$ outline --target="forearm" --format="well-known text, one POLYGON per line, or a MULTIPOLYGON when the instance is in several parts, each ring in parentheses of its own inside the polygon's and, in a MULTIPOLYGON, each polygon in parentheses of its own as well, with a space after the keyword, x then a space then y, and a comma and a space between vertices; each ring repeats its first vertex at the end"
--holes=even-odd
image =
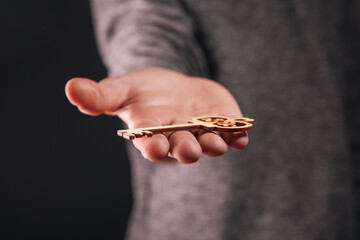
POLYGON ((138 0, 110 0, 106 1, 100 0, 93 0, 92 3, 94 19, 99 47, 105 64, 109 72, 109 75, 118 75, 139 68, 153 66, 162 67, 190 75, 207 77, 208 73, 206 60, 201 48, 195 37, 196 27, 191 16, 186 12, 177 0, 169 0, 165 1, 155 0, 150 1, 138 0))

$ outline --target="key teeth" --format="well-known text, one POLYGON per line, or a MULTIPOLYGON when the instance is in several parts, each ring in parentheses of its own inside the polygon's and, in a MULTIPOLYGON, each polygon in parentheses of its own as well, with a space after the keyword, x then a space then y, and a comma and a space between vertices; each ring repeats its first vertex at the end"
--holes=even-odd
POLYGON ((117 133, 118 135, 128 140, 134 140, 136 136, 132 133, 130 133, 126 131, 122 130, 118 130, 117 133))
POLYGON ((136 137, 132 134, 125 133, 122 133, 118 134, 118 135, 128 140, 134 140, 135 138, 136 137))
POLYGON ((132 134, 136 137, 134 138, 140 138, 144 136, 144 134, 142 133, 134 133, 132 134))
POLYGON ((150 131, 143 131, 143 136, 150 137, 154 136, 152 135, 154 134, 150 131))
POLYGON ((116 133, 118 133, 118 135, 128 140, 134 140, 135 138, 148 137, 152 137, 153 135, 154 134, 150 131, 135 132, 131 132, 120 130, 116 133))

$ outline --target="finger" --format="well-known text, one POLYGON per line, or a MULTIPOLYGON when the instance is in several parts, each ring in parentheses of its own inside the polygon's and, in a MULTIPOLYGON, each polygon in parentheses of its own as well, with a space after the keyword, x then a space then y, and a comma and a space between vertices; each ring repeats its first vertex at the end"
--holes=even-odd
POLYGON ((231 149, 236 150, 240 150, 244 149, 247 145, 249 141, 247 132, 245 131, 241 132, 222 132, 221 135, 225 142, 229 145, 231 149))
MULTIPOLYGON (((136 138, 132 141, 135 147, 140 151, 144 158, 154 162, 167 158, 170 150, 170 144, 166 136, 162 134, 155 134, 151 137, 136 138)), ((161 126, 160 122, 151 119, 145 116, 144 118, 138 120, 133 122, 132 128, 140 128, 152 126, 161 126)))
POLYGON ((122 77, 115 77, 109 78, 103 80, 98 83, 90 79, 82 78, 74 78, 68 81, 66 85, 65 90, 67 96, 69 100, 72 104, 77 106, 81 112, 91 115, 97 115, 101 114, 105 112, 113 112, 117 110, 126 100, 130 98, 130 85, 126 79, 122 77))
POLYGON ((203 131, 196 133, 196 136, 200 145, 202 149, 202 153, 206 156, 211 157, 215 157, 219 156, 223 154, 227 151, 227 145, 224 140, 220 136, 215 133, 203 131))
POLYGON ((199 159, 202 154, 202 150, 200 145, 195 137, 191 132, 187 131, 177 131, 170 135, 169 139, 170 145, 170 152, 172 156, 182 163, 187 164, 193 163, 199 160, 199 159))
POLYGON ((140 151, 144 158, 145 158, 153 162, 159 161, 164 159, 168 156, 170 149, 170 145, 168 139, 162 134, 156 134, 151 137, 147 138, 141 138, 133 140, 134 146, 140 151))

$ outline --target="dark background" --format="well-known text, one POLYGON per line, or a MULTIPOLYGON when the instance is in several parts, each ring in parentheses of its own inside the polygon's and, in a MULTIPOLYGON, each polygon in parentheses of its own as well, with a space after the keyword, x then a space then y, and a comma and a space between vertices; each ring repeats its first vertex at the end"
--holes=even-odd
MULTIPOLYGON (((123 238, 131 206, 130 170, 124 147, 124 141, 116 136, 116 130, 122 127, 120 120, 110 116, 91 117, 83 115, 67 101, 64 90, 67 79, 77 76, 87 77, 98 80, 106 76, 106 71, 102 64, 96 48, 92 26, 89 4, 87 0, 78 0, 48 1, 44 0, 26 1, 25 0, 1 1, 0 14, 0 104, 0 235, 19 236, 71 236, 123 238)), ((359 206, 360 194, 360 80, 360 46, 359 0, 349 0, 347 7, 353 12, 345 20, 344 35, 347 53, 355 58, 347 59, 348 70, 344 82, 347 127, 355 187, 354 198, 355 204, 359 206)))
POLYGON ((55 1, 39 0, 35 1, 2 1, 0 9, 0 80, 1 116, 0 173, 0 235, 21 236, 62 236, 75 235, 88 237, 99 236, 123 238, 131 205, 131 197, 129 165, 124 148, 124 141, 116 136, 116 130, 122 127, 119 118, 109 116, 91 117, 83 115, 67 101, 64 90, 67 80, 76 76, 88 77, 97 80, 106 76, 106 71, 102 64, 97 51, 93 33, 89 4, 86 0, 74 1, 69 0, 55 1))

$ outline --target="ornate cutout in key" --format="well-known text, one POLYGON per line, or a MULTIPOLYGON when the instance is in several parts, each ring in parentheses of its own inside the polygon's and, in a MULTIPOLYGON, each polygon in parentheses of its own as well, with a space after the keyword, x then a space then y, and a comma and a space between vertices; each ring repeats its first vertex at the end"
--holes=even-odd
POLYGON ((151 137, 153 134, 160 133, 185 130, 203 129, 209 131, 215 131, 234 132, 247 131, 251 130, 254 122, 254 120, 249 118, 231 118, 220 116, 204 116, 202 117, 197 117, 190 120, 188 124, 168 125, 165 126, 151 127, 132 129, 122 130, 118 130, 117 134, 127 139, 132 140, 136 138, 147 137, 151 137))

